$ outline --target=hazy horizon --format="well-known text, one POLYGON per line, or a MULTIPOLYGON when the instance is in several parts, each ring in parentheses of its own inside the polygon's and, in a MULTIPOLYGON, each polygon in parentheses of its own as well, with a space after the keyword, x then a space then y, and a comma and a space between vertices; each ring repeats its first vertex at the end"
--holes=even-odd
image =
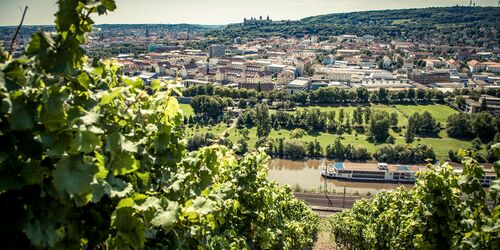
MULTIPOLYGON (((97 24, 188 24, 211 25, 224 25, 232 23, 241 23, 243 18, 260 17, 265 18, 269 15, 272 20, 296 20, 311 16, 335 13, 340 13, 361 11, 399 9, 435 7, 468 6, 471 0, 461 0, 457 1, 445 0, 430 1, 426 0, 410 0, 406 1, 396 0, 281 0, 253 0, 252 2, 239 0, 206 0, 201 2, 193 0, 185 0, 181 2, 175 2, 171 0, 144 0, 140 2, 132 0, 117 0, 117 9, 109 15, 93 17, 97 24)), ((22 9, 25 5, 29 6, 24 25, 52 25, 54 20, 54 14, 57 8, 55 0, 0 0, 0 26, 18 25, 22 14, 22 9)), ((497 6, 499 0, 475 0, 476 6, 497 6)))

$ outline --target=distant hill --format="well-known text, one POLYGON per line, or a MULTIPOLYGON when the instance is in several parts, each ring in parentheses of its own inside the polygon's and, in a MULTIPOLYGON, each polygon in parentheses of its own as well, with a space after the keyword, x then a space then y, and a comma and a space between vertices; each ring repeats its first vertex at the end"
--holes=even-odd
POLYGON ((188 24, 101 24, 95 26, 103 29, 110 29, 108 30, 117 29, 129 28, 138 29, 152 29, 150 30, 160 29, 165 31, 176 32, 197 32, 202 33, 210 31, 224 27, 223 25, 210 25, 188 24))
POLYGON ((500 7, 451 7, 371 11, 332 14, 309 17, 296 21, 280 21, 269 25, 257 26, 245 26, 241 24, 232 24, 223 29, 208 32, 207 36, 211 37, 231 39, 236 37, 249 38, 277 36, 288 37, 301 37, 305 35, 317 35, 323 37, 335 35, 350 34, 361 36, 366 35, 373 35, 385 39, 408 39, 418 41, 425 41, 437 43, 483 46, 489 47, 498 45, 500 38, 499 32, 500 22, 500 7))

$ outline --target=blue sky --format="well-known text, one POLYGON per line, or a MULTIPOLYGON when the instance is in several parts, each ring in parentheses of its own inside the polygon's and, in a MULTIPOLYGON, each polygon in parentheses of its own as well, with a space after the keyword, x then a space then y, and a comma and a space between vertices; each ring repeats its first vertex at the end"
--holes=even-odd
MULTIPOLYGON (((332 13, 368 10, 411 8, 463 5, 468 5, 470 0, 334 0, 117 0, 118 9, 110 15, 95 18, 97 23, 185 23, 212 24, 223 24, 241 22, 244 17, 270 16, 274 20, 290 19, 294 20, 309 16, 332 13)), ((53 13, 56 9, 56 0, 0 0, 0 25, 14 25, 18 23, 22 13, 21 8, 27 4, 29 8, 25 21, 26 24, 51 24, 54 19, 53 13)), ((475 0, 477 6, 497 6, 499 0, 475 0)))

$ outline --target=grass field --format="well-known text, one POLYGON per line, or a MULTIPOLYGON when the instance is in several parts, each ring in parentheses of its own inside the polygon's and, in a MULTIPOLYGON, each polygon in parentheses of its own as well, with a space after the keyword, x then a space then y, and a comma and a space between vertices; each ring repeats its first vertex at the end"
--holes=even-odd
POLYGON ((215 135, 216 137, 222 135, 222 134, 228 127, 226 124, 222 123, 212 126, 198 126, 198 128, 195 127, 197 126, 187 127, 186 130, 186 138, 188 138, 193 135, 197 133, 205 133, 209 132, 215 135))
MULTIPOLYGON (((447 117, 457 112, 445 105, 398 105, 394 106, 382 105, 372 105, 371 108, 375 110, 386 111, 390 113, 395 112, 398 114, 398 126, 406 128, 408 120, 407 118, 416 112, 420 112, 429 111, 436 120, 440 122, 445 126, 447 117)), ((371 153, 375 152, 380 145, 375 145, 369 142, 365 134, 357 135, 354 131, 350 134, 344 134, 341 136, 322 132, 314 134, 308 134, 299 140, 307 142, 318 140, 324 150, 328 144, 332 144, 339 136, 343 144, 351 144, 366 147, 371 153)), ((472 144, 468 141, 449 138, 444 130, 439 133, 439 138, 417 138, 411 145, 423 144, 431 146, 440 160, 448 160, 448 150, 456 150, 460 148, 469 148, 472 144)), ((235 144, 242 137, 241 130, 234 128, 230 128, 225 124, 222 123, 217 125, 208 127, 196 127, 186 128, 187 138, 197 132, 202 133, 210 132, 217 136, 221 136, 223 132, 227 130, 229 139, 235 144)), ((330 107, 317 106, 308 108, 319 108, 322 112, 330 111, 334 111, 338 114, 341 108, 345 112, 351 114, 357 108, 352 106, 344 107, 330 107)), ((290 135, 291 131, 282 129, 278 131, 273 129, 268 138, 281 138, 290 139, 290 135)), ((258 139, 256 133, 256 128, 249 129, 249 137, 248 144, 250 149, 255 149, 255 144, 258 139)), ((396 138, 396 144, 405 144, 405 140, 403 136, 405 131, 403 130, 397 133, 391 130, 390 134, 396 138)), ((186 116, 195 115, 192 109, 189 105, 181 104, 181 108, 186 116)), ((307 109, 299 106, 298 110, 307 109)), ((271 113, 276 112, 271 109, 271 113)))
POLYGON ((410 116, 417 112, 421 113, 426 111, 430 112, 433 117, 439 122, 440 122, 444 125, 445 125, 448 117, 453 114, 457 113, 459 112, 445 105, 396 105, 396 109, 405 115, 409 117, 410 116))

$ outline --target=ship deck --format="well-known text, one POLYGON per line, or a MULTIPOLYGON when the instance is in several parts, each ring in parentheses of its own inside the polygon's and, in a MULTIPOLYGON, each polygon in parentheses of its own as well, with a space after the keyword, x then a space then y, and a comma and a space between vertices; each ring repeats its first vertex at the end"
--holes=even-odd
MULTIPOLYGON (((336 167, 339 169, 348 170, 369 171, 381 171, 376 163, 355 163, 349 162, 347 163, 336 163, 336 167)), ((401 165, 392 164, 388 165, 388 171, 393 172, 416 172, 420 171, 425 170, 426 166, 406 165, 401 165)))

